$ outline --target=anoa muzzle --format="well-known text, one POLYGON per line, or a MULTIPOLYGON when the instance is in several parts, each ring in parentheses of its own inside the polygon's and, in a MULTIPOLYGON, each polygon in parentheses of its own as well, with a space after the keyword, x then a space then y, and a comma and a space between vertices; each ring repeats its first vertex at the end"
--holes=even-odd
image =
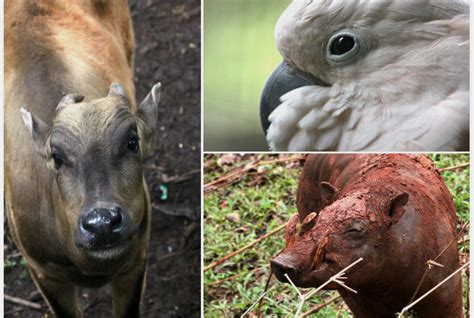
POLYGON ((83 103, 83 96, 71 94, 65 95, 56 108, 56 115, 51 127, 24 109, 21 110, 24 121, 30 132, 36 148, 56 180, 58 198, 65 214, 60 216, 68 238, 71 256, 78 264, 91 262, 95 260, 100 261, 103 267, 111 261, 125 257, 136 241, 137 232, 146 212, 146 199, 142 168, 142 160, 149 146, 151 132, 155 130, 157 122, 157 106, 160 95, 160 84, 156 84, 135 113, 131 112, 127 96, 122 86, 115 83, 111 86, 107 97, 83 103))

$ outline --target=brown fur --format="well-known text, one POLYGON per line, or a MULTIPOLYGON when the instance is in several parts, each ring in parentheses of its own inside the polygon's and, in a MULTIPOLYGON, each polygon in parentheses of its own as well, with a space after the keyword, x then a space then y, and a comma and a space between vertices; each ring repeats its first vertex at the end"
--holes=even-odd
POLYGON ((7 217, 13 238, 28 263, 31 275, 57 317, 81 317, 76 285, 95 287, 111 282, 115 317, 136 316, 144 286, 150 219, 150 203, 146 186, 138 161, 120 159, 122 176, 117 174, 115 167, 107 163, 114 149, 106 130, 117 125, 116 114, 118 108, 126 106, 129 119, 136 122, 142 145, 141 159, 144 155, 150 133, 142 119, 134 113, 136 109, 133 81, 133 37, 128 7, 126 0, 6 0, 5 5, 5 193, 7 217), (80 209, 90 197, 91 184, 105 189, 129 211, 135 211, 129 216, 139 229, 128 253, 113 262, 96 262, 83 255, 75 246, 73 235, 80 209), (44 135, 44 148, 33 143, 31 134, 25 126, 20 115, 20 107, 26 107, 47 129, 62 127, 72 139, 63 139, 65 143, 76 149, 79 157, 73 159, 86 166, 81 178, 71 184, 55 174, 49 146, 50 132, 44 135), (66 92, 85 95, 84 102, 61 109, 56 116, 56 106, 66 92), (106 96, 111 82, 121 83, 129 97, 106 96), (96 170, 94 161, 89 158, 99 158, 105 168, 96 170), (123 174, 134 183, 124 181, 123 174))
POLYGON ((7 82, 20 71, 28 71, 31 64, 54 53, 56 61, 68 65, 69 79, 65 86, 75 88, 77 94, 93 91, 94 95, 89 94, 88 98, 93 99, 106 95, 110 82, 118 82, 124 85, 134 107, 134 91, 132 74, 133 66, 133 36, 128 8, 125 1, 114 1, 113 5, 108 5, 111 9, 107 15, 99 14, 96 8, 97 1, 92 1, 88 4, 83 0, 72 1, 36 0, 11 1, 7 0, 5 6, 5 70, 7 82), (83 77, 85 73, 89 77, 87 82, 83 77), (77 92, 78 86, 81 90, 77 92))

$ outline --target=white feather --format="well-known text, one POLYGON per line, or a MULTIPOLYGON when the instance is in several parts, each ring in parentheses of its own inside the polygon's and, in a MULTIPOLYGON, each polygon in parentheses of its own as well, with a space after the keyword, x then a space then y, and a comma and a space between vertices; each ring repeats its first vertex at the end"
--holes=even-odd
POLYGON ((269 117, 271 124, 266 137, 272 150, 311 150, 438 151, 466 150, 469 131, 469 26, 468 7, 464 1, 423 0, 415 1, 395 0, 388 2, 361 0, 356 1, 304 0, 295 0, 278 21, 275 33, 278 48, 285 59, 300 69, 329 83, 331 87, 308 86, 293 90, 282 97, 282 103, 269 117), (325 58, 325 47, 330 36, 342 28, 355 28, 369 48, 365 55, 352 64, 341 67, 330 66, 325 58))

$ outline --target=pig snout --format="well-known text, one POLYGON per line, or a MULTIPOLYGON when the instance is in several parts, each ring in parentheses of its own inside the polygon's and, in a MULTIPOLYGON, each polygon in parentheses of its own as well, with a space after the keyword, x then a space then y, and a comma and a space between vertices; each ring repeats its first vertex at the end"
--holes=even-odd
POLYGON ((132 236, 136 232, 136 228, 122 207, 118 205, 114 205, 108 208, 96 207, 91 209, 87 212, 82 214, 78 221, 76 237, 76 245, 83 248, 92 249, 100 249, 109 248, 118 245, 132 236))
POLYGON ((285 276, 286 273, 292 280, 296 275, 298 271, 298 266, 295 258, 290 255, 286 254, 281 254, 270 261, 272 269, 276 276, 279 281, 284 282, 289 282, 285 276))

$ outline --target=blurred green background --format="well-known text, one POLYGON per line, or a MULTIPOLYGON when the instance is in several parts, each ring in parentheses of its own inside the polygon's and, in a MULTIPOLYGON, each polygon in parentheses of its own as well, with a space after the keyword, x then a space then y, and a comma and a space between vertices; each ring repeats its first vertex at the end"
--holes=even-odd
POLYGON ((204 0, 204 151, 264 151, 268 149, 259 118, 259 107, 260 95, 266 80, 274 69, 282 60, 276 48, 273 33, 278 18, 291 1, 283 0, 204 0))

